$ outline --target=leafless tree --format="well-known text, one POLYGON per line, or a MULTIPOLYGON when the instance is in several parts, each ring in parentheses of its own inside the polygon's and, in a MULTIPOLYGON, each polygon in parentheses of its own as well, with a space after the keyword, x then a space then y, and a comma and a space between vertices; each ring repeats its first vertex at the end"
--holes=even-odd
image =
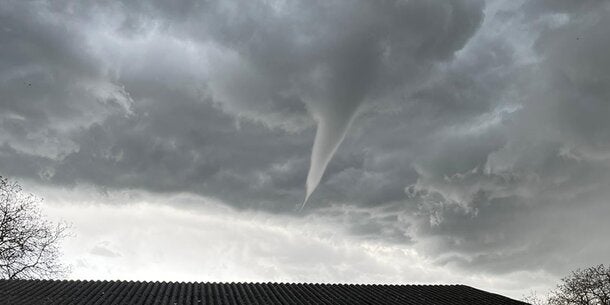
POLYGON ((549 304, 546 299, 545 299, 540 296, 535 292, 531 292, 530 294, 523 297, 522 300, 523 301, 529 304, 534 305, 549 305, 549 304))
POLYGON ((580 270, 573 271, 571 275, 563 279, 561 284, 560 284, 549 299, 549 304, 554 305, 610 305, 610 266, 599 265, 580 270))
POLYGON ((62 276, 67 272, 67 268, 59 262, 59 242, 67 235, 68 225, 64 223, 55 224, 45 219, 41 213, 39 207, 41 199, 31 194, 24 193, 20 185, 0 176, 0 278, 11 279, 53 278, 62 276))
POLYGON ((543 300, 534 294, 526 297, 523 300, 532 304, 549 305, 610 305, 610 266, 606 267, 602 264, 584 269, 578 269, 574 271, 568 276, 562 279, 562 283, 558 285, 556 289, 551 292, 547 300, 543 300))

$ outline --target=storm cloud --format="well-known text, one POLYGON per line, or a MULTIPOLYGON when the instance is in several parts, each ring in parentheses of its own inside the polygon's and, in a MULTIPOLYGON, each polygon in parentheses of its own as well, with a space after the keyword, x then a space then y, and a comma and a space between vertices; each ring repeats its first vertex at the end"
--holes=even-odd
MULTIPOLYGON (((450 266, 465 273, 504 275, 526 272, 560 276, 577 267, 605 262, 610 251, 607 241, 610 186, 610 44, 610 2, 604 1, 234 1, 129 1, 104 4, 93 1, 3 1, 0 12, 0 174, 46 189, 94 189, 101 194, 125 191, 157 194, 161 199, 176 193, 211 198, 242 213, 261 213, 271 218, 313 219, 342 229, 348 237, 416 251, 436 266, 450 266), (311 194, 308 204, 301 213, 295 210, 311 194)), ((197 209, 197 200, 178 207, 185 210, 197 209)), ((106 239, 90 246, 102 254, 106 239)))

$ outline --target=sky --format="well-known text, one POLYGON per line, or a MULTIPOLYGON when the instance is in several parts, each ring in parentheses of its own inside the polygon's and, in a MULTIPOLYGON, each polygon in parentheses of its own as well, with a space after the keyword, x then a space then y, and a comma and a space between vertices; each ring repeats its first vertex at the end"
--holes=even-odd
POLYGON ((215 0, 145 1, 7 0, 0 2, 0 174, 22 184, 26 190, 44 199, 43 209, 50 219, 71 222, 73 235, 63 243, 64 261, 72 267, 70 278, 196 281, 247 281, 464 284, 518 298, 532 291, 546 292, 572 270, 607 262, 610 255, 610 70, 610 1, 596 0, 482 1, 366 0, 215 0))

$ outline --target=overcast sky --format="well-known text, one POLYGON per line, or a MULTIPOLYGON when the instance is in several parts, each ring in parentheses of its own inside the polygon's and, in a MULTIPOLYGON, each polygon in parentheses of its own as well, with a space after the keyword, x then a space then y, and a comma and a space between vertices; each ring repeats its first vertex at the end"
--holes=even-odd
POLYGON ((228 0, 134 1, 6 0, 0 2, 0 174, 23 184, 27 190, 45 199, 44 209, 50 218, 71 221, 75 236, 64 243, 65 261, 72 265, 72 278, 214 281, 279 281, 385 283, 462 283, 516 297, 533 290, 546 291, 572 269, 608 262, 610 255, 610 55, 610 1, 594 0, 482 1, 228 0), (313 194, 300 212, 307 190, 313 194))

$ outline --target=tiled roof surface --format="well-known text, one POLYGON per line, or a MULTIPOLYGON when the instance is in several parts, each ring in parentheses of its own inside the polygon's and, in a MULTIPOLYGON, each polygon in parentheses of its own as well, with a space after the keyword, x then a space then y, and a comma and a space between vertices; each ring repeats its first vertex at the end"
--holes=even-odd
POLYGON ((0 304, 22 305, 59 304, 93 304, 97 305, 116 304, 220 305, 307 304, 351 305, 362 304, 390 304, 439 305, 443 304, 470 305, 523 305, 524 303, 463 285, 357 285, 335 284, 297 284, 275 283, 188 283, 105 281, 64 281, 42 280, 0 280, 0 304))

